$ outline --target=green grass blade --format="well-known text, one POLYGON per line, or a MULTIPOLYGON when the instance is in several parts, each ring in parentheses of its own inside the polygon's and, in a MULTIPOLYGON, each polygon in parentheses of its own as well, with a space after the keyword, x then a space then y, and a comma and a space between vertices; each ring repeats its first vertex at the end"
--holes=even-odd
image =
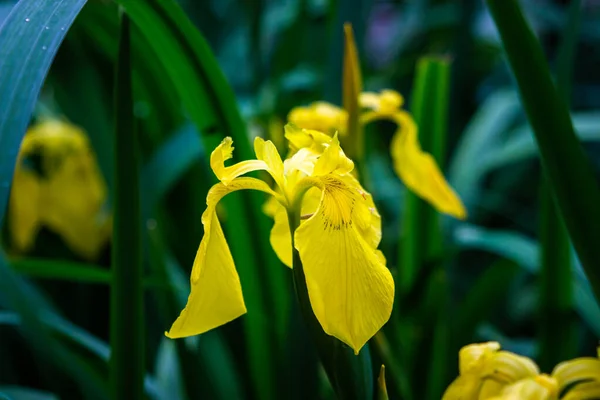
POLYGON ((600 271, 597 267, 597 261, 600 257, 600 248, 597 244, 597 239, 600 235, 600 191, 589 162, 575 134, 566 104, 560 97, 553 83, 540 45, 524 18, 516 0, 486 0, 499 31, 513 72, 517 81, 527 115, 531 124, 540 150, 543 166, 569 233, 597 299, 600 299, 600 271))
MULTIPOLYGON (((419 128, 419 140, 424 151, 430 152, 439 164, 443 166, 444 151, 446 136, 449 87, 449 79, 450 65, 448 60, 429 57, 421 60, 418 65, 413 97, 412 112, 416 123, 419 128)), ((404 217, 402 225, 402 242, 399 248, 398 277, 396 285, 398 291, 405 294, 411 289, 420 268, 426 261, 439 254, 442 246, 442 239, 439 216, 437 212, 427 203, 407 190, 404 208, 404 217)))
MULTIPOLYGON (((541 255, 540 296, 539 351, 538 362, 543 369, 550 370, 555 365, 567 359, 573 358, 577 352, 577 331, 572 312, 573 295, 571 280, 572 273, 571 252, 571 246, 568 234, 561 216, 552 198, 552 194, 547 178, 543 175, 540 193, 540 235, 541 255)), ((556 81, 557 89, 567 104, 570 103, 572 73, 581 15, 581 0, 575 0, 570 5, 567 23, 564 29, 561 44, 558 52, 556 81)))
POLYGON ((15 6, 0 28, 0 101, 2 105, 0 111, 0 225, 2 224, 8 199, 9 189, 20 144, 28 124, 44 80, 53 59, 68 29, 86 1, 82 0, 21 0, 15 6))
POLYGON ((113 242, 112 255, 113 281, 111 289, 111 329, 110 333, 111 351, 110 372, 112 397, 116 399, 143 399, 144 351, 143 306, 140 211, 139 198, 139 156, 133 109, 130 48, 130 22, 126 14, 122 14, 120 41, 115 84, 115 177, 113 242))

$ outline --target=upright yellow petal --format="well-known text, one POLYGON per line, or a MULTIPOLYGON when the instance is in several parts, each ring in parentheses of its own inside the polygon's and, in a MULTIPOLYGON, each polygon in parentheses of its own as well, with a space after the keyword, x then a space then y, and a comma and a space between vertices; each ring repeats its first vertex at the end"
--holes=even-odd
POLYGON ((321 176, 330 174, 334 172, 339 175, 347 174, 353 170, 354 164, 344 153, 340 146, 337 133, 330 141, 325 149, 314 165, 313 176, 321 176))
POLYGON ((460 219, 466 218, 466 211, 460 199, 446 181, 442 173, 431 155, 422 151, 417 139, 417 128, 410 115, 404 112, 398 112, 394 118, 398 125, 398 130, 392 139, 391 152, 395 171, 410 190, 427 201, 440 212, 448 214, 460 219))
POLYGON ((226 185, 236 178, 249 172, 259 170, 268 170, 268 166, 264 161, 256 160, 249 160, 240 162, 227 167, 225 167, 224 163, 233 157, 233 142, 230 137, 226 137, 215 150, 211 153, 210 164, 213 171, 219 180, 226 185))
POLYGON ((372 247, 362 237, 355 225, 353 205, 357 202, 367 202, 356 192, 334 176, 320 177, 322 193, 320 205, 313 215, 295 231, 295 245, 299 252, 305 273, 309 296, 313 310, 318 320, 326 333, 335 337, 352 347, 357 355, 363 345, 388 321, 392 309, 394 294, 394 283, 390 272, 372 247))
POLYGON ((254 148, 257 159, 263 162, 267 165, 267 171, 273 178, 277 184, 282 190, 285 187, 284 168, 283 162, 274 144, 270 141, 266 141, 259 137, 255 137, 254 148))
POLYGON ((500 344, 497 342, 486 342, 482 343, 472 344, 463 347, 459 352, 459 372, 461 375, 466 374, 476 374, 480 375, 484 365, 496 352, 500 350, 500 344))
POLYGON ((212 187, 207 197, 207 208, 201 217, 205 232, 196 255, 190 279, 191 291, 185 308, 166 335, 171 338, 177 338, 200 334, 224 324, 242 315, 246 312, 240 281, 228 246, 215 211, 216 205, 226 194, 236 191, 246 189, 258 190, 272 195, 276 195, 265 182, 252 178, 244 177, 233 180, 227 185, 220 183, 212 187))
POLYGON ((284 126, 286 140, 288 140, 290 149, 293 155, 299 150, 305 148, 313 150, 320 155, 331 140, 331 137, 317 130, 305 129, 299 127, 291 123, 289 123, 284 126))

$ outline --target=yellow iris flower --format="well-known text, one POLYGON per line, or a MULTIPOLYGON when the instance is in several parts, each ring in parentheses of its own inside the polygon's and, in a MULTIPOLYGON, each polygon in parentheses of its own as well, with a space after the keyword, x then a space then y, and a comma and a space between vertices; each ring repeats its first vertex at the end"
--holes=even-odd
POLYGON ((317 131, 301 129, 287 124, 285 135, 290 144, 291 156, 283 162, 272 142, 256 138, 254 148, 257 159, 244 161, 225 167, 224 162, 232 157, 232 140, 228 137, 212 152, 210 163, 213 171, 220 181, 210 189, 207 198, 207 207, 202 217, 205 232, 196 256, 191 275, 191 290, 186 307, 167 333, 167 337, 176 338, 200 334, 230 321, 246 313, 240 281, 231 255, 215 210, 220 199, 228 193, 245 189, 260 190, 273 198, 266 207, 276 219, 271 234, 271 242, 276 253, 286 265, 292 266, 292 245, 297 249, 304 269, 310 301, 314 312, 324 331, 352 347, 356 354, 390 317, 394 294, 394 283, 381 252, 377 249, 381 236, 380 218, 375 208, 371 197, 351 174, 353 162, 344 155, 336 135, 332 137, 317 131), (241 176, 255 170, 265 170, 271 175, 276 185, 276 190, 272 190, 263 180, 241 176), (290 227, 290 217, 301 213, 301 225, 290 227))
POLYGON ((14 174, 9 207, 9 228, 14 249, 18 252, 26 252, 32 248, 39 230, 44 226, 57 233, 74 252, 87 259, 93 260, 109 239, 111 230, 111 221, 109 216, 102 211, 106 198, 106 188, 87 138, 80 129, 68 123, 56 120, 49 120, 31 127, 26 134, 21 145, 14 174))
POLYGON ((344 27, 345 36, 344 51, 343 90, 343 108, 324 102, 317 102, 305 107, 297 107, 288 112, 288 121, 302 128, 315 129, 332 134, 338 131, 350 149, 354 150, 351 156, 361 158, 363 151, 363 134, 365 125, 378 120, 390 120, 398 126, 391 143, 391 155, 395 172, 407 188, 428 202, 440 212, 462 219, 466 218, 467 212, 460 199, 447 182, 432 156, 421 149, 417 135, 418 129, 410 114, 402 109, 404 99, 398 92, 391 90, 384 90, 379 93, 363 92, 359 60, 351 25, 347 23, 344 27))
POLYGON ((555 367, 551 375, 541 374, 536 364, 528 358, 504 351, 500 351, 500 345, 495 341, 486 343, 469 345, 462 348, 459 353, 459 377, 455 379, 445 392, 442 400, 558 400, 560 394, 567 390, 561 399, 576 400, 595 399, 600 396, 600 359, 588 357, 580 358, 561 363, 555 367))
MULTIPOLYGON (((440 212, 445 213, 460 219, 466 218, 466 210, 458 196, 446 181, 433 157, 422 150, 418 141, 416 124, 409 113, 402 109, 403 97, 394 90, 384 90, 379 93, 367 92, 360 93, 359 104, 362 109, 359 122, 362 127, 377 120, 388 120, 394 122, 398 128, 392 140, 390 148, 395 173, 402 179, 407 188, 428 202, 440 212)), ((310 129, 317 124, 323 132, 345 132, 345 122, 348 117, 346 112, 340 108, 320 101, 307 107, 295 107, 288 115, 288 120, 300 127, 310 129)))

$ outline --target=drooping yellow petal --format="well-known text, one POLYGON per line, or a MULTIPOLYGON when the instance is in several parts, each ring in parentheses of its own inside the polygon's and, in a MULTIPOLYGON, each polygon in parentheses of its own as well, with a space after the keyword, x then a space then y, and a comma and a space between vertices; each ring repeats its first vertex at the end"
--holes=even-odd
POLYGON ((191 291, 185 308, 166 335, 171 338, 177 338, 200 334, 224 324, 242 315, 246 312, 240 281, 231 254, 215 211, 216 205, 226 194, 236 191, 246 189, 258 190, 273 195, 277 195, 264 182, 254 178, 242 177, 232 181, 227 185, 220 183, 212 187, 207 197, 207 207, 201 218, 205 232, 196 255, 190 279, 191 291))
POLYGON ((507 351, 497 351, 493 356, 486 360, 480 373, 485 380, 480 392, 480 398, 487 398, 500 395, 506 386, 523 379, 536 377, 539 373, 539 369, 535 363, 530 359, 507 351))
POLYGON ((569 361, 563 362, 557 365, 552 372, 552 376, 558 381, 561 391, 567 387, 577 382, 591 380, 600 381, 600 359, 589 357, 581 357, 569 361))
POLYGON ((448 214, 460 219, 466 218, 466 211, 459 198, 447 182, 432 156, 422 151, 417 139, 417 128, 410 116, 404 112, 398 112, 394 118, 398 125, 398 130, 392 139, 391 152, 395 171, 410 190, 427 201, 440 212, 448 214))
POLYGON ((442 400, 477 400, 479 399, 478 395, 483 381, 478 376, 472 375, 460 375, 447 388, 443 395, 442 400))
POLYGON ((11 190, 10 199, 8 224, 11 234, 12 244, 17 252, 25 252, 31 249, 35 241, 40 225, 40 187, 36 173, 22 165, 22 161, 19 157, 15 171, 11 190))
POLYGON ((503 388, 502 392, 498 396, 490 397, 483 397, 492 400, 553 400, 558 399, 558 388, 556 382, 551 378, 545 375, 540 375, 533 378, 529 378, 518 381, 503 388))
POLYGON ((79 254, 88 259, 95 259, 110 234, 111 223, 110 216, 102 210, 106 196, 106 188, 96 164, 88 150, 73 154, 65 158, 47 174, 47 178, 41 180, 42 189, 41 204, 41 218, 44 224, 61 235, 69 247, 79 254))
POLYGON ((263 170, 268 170, 268 166, 264 161, 256 160, 248 160, 237 163, 227 167, 224 166, 225 161, 231 159, 233 155, 233 140, 227 136, 211 154, 210 161, 211 168, 219 180, 226 185, 233 180, 238 177, 252 171, 263 170))
POLYGON ((314 313, 326 333, 335 337, 352 347, 357 355, 362 346, 388 321, 392 309, 394 293, 394 283, 390 272, 372 247, 362 237, 355 226, 353 205, 357 202, 366 201, 354 190, 333 176, 320 177, 322 194, 319 207, 309 219, 300 225, 295 234, 295 245, 299 252, 305 273, 309 296, 314 313))
POLYGON ((270 243, 276 254, 283 264, 291 268, 292 266, 292 240, 287 212, 285 207, 272 198, 273 199, 271 203, 275 208, 272 216, 275 221, 270 233, 270 243))
MULTIPOLYGON (((291 268, 292 266, 292 239, 287 212, 284 206, 279 203, 273 196, 264 205, 263 210, 267 215, 274 219, 274 224, 270 233, 270 243, 275 252, 282 263, 291 268)), ((318 188, 313 187, 307 191, 303 198, 301 210, 302 219, 301 223, 312 215, 316 210, 320 202, 321 193, 318 188)))
POLYGON ((31 127, 25 136, 20 150, 19 161, 16 168, 11 203, 11 214, 14 223, 19 224, 15 238, 17 246, 21 246, 24 250, 33 243, 34 236, 39 226, 46 226, 59 235, 73 251, 84 258, 93 260, 108 240, 111 232, 111 217, 103 208, 106 197, 106 188, 90 145, 84 132, 75 126, 59 120, 48 120, 31 127))
POLYGON ((567 391, 565 395, 560 400, 595 400, 600 398, 600 381, 593 381, 583 382, 576 385, 571 389, 567 391))

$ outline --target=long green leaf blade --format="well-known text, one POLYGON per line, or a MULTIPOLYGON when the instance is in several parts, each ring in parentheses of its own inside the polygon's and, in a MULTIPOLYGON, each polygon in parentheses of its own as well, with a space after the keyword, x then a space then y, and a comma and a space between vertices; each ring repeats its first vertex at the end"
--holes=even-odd
POLYGON ((552 81, 549 70, 540 45, 524 18, 516 0, 486 0, 499 31, 513 72, 517 81, 527 115, 532 126, 541 154, 542 164, 550 182, 554 195, 578 255, 594 291, 596 298, 600 300, 600 270, 597 266, 597 262, 600 258, 600 248, 597 244, 597 239, 600 235, 600 191, 589 162, 575 134, 566 104, 559 96, 552 81))
MULTIPOLYGON (((577 351, 576 327, 572 312, 573 294, 571 282, 572 269, 571 256, 571 245, 567 231, 561 216, 552 198, 552 193, 545 175, 542 179, 540 198, 540 218, 541 272, 539 305, 540 306, 539 343, 539 363, 541 367, 549 370, 555 365, 564 360, 574 357, 577 351)), ((581 0, 575 0, 570 5, 567 23, 563 31, 563 35, 557 58, 557 89, 567 104, 570 104, 572 73, 575 56, 581 13, 581 0)))
MULTIPOLYGON (((246 133, 246 127, 239 113, 233 92, 227 83, 206 41, 174 0, 116 0, 125 9, 133 22, 155 51, 189 115, 201 134, 203 148, 212 150, 226 136, 232 136, 236 148, 233 157, 241 159, 255 158, 246 133)), ((247 308, 253 311, 244 317, 246 338, 249 352, 250 370, 260 398, 275 398, 275 377, 278 372, 272 360, 276 357, 272 340, 273 322, 269 317, 274 314, 266 305, 266 297, 273 291, 276 295, 268 301, 276 309, 275 320, 279 320, 287 317, 289 298, 282 294, 287 272, 275 257, 268 242, 269 233, 266 217, 258 215, 263 203, 262 197, 253 193, 243 193, 239 196, 234 195, 223 200, 226 206, 228 218, 224 225, 244 291, 247 308)))
POLYGON ((2 224, 6 207, 15 164, 21 141, 28 124, 44 80, 53 59, 68 29, 87 0, 22 0, 16 4, 0 29, 0 102, 1 106, 0 111, 0 224, 2 224))
POLYGON ((111 348, 110 373, 112 397, 116 399, 143 399, 144 361, 143 300, 142 280, 141 223, 139 193, 139 156, 133 109, 130 48, 130 22, 126 15, 122 13, 119 52, 117 66, 115 88, 115 177, 113 242, 112 257, 113 279, 111 291, 111 330, 110 334, 111 348))
MULTIPOLYGON (((412 108, 412 112, 419 130, 419 140, 423 149, 431 154, 439 164, 443 164, 446 137, 449 91, 449 81, 450 65, 448 60, 430 57, 420 60, 417 70, 412 108)), ((442 240, 440 222, 438 213, 427 203, 407 190, 404 211, 403 228, 399 258, 397 286, 401 294, 409 291, 423 263, 440 253, 442 245, 442 240)))

